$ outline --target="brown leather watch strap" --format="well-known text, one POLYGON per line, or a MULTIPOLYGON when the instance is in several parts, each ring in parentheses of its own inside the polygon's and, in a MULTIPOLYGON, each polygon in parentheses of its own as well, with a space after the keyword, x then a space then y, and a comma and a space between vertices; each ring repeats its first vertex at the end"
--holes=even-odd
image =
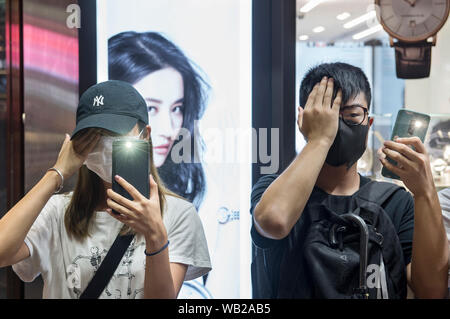
POLYGON ((431 64, 431 51, 432 43, 424 41, 413 43, 397 42, 394 44, 396 59, 396 69, 398 78, 407 79, 416 79, 429 77, 431 64))

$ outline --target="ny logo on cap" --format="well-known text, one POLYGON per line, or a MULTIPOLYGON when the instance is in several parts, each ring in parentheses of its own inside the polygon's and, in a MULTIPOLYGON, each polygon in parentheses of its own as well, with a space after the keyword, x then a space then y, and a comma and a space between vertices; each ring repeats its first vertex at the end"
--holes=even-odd
POLYGON ((101 94, 100 96, 96 96, 94 99, 93 106, 97 106, 97 107, 101 105, 103 106, 104 104, 103 99, 104 101, 104 97, 101 94))

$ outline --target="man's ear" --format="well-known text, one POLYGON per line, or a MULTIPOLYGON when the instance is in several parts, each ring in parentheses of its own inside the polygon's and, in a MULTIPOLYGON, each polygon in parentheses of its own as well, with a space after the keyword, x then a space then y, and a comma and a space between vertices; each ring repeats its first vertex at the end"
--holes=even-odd
POLYGON ((298 109, 298 115, 297 122, 298 128, 300 132, 300 133, 304 134, 302 132, 303 116, 304 108, 301 106, 299 106, 298 109))
MULTIPOLYGON (((371 126, 372 126, 374 119, 375 118, 369 117, 368 126, 369 124, 369 130, 371 126)), ((366 138, 366 143, 365 145, 367 145, 364 147, 368 148, 367 147, 368 140, 369 134, 368 132, 366 138)))

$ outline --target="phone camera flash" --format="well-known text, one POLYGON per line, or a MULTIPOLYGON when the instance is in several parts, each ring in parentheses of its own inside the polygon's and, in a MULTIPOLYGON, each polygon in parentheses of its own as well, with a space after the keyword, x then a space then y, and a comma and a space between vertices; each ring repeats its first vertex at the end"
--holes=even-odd
POLYGON ((420 121, 415 121, 414 125, 415 125, 416 128, 418 128, 422 127, 423 123, 420 121))

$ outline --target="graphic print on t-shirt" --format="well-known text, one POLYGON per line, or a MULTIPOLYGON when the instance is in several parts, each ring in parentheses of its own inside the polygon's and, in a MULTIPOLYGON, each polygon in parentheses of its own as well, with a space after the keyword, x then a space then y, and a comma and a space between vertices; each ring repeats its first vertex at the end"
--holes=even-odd
MULTIPOLYGON (((84 255, 80 255, 76 256, 69 266, 67 271, 68 277, 67 275, 67 280, 70 285, 69 288, 71 288, 78 299, 82 293, 81 288, 80 267, 78 263, 82 259, 89 260, 89 264, 93 269, 93 274, 97 271, 100 266, 102 260, 106 255, 108 251, 104 248, 100 253, 100 249, 96 246, 90 248, 90 256, 84 255)), ((88 263, 83 263, 86 265, 88 263)))
MULTIPOLYGON (((126 295, 129 299, 131 295, 134 300, 139 293, 143 292, 144 288, 136 289, 132 292, 132 279, 136 277, 132 270, 133 258, 136 248, 146 245, 143 241, 136 245, 136 237, 134 237, 130 245, 127 249, 121 261, 121 262, 104 291, 107 297, 111 298, 119 299, 126 295), (110 285, 121 278, 128 278, 127 292, 123 292, 119 289, 111 289, 110 285)), ((88 277, 92 279, 109 250, 103 249, 101 252, 99 247, 95 246, 90 248, 90 255, 79 255, 74 258, 67 270, 67 281, 72 292, 79 298, 82 292, 81 289, 81 267, 83 267, 83 272, 92 273, 92 275, 88 277), (86 260, 89 262, 85 262, 80 265, 80 260, 86 260), (84 267, 89 267, 89 269, 84 269, 84 267)), ((145 259, 142 269, 142 271, 145 271, 145 259)))
MULTIPOLYGON (((126 295, 128 299, 132 295, 132 291, 131 287, 132 283, 132 279, 136 277, 132 271, 133 257, 136 249, 140 246, 145 246, 145 242, 143 241, 136 245, 136 237, 134 237, 130 245, 126 251, 121 262, 113 276, 110 282, 111 283, 118 279, 123 278, 128 278, 128 285, 126 295)), ((123 293, 119 289, 115 289, 116 293, 114 297, 118 299, 122 298, 123 293)), ((138 289, 133 292, 133 300, 139 292, 144 290, 143 289, 138 289)), ((108 284, 105 292, 109 298, 112 296, 108 288, 110 284, 108 284)), ((144 263, 142 270, 145 270, 145 265, 144 263)))

